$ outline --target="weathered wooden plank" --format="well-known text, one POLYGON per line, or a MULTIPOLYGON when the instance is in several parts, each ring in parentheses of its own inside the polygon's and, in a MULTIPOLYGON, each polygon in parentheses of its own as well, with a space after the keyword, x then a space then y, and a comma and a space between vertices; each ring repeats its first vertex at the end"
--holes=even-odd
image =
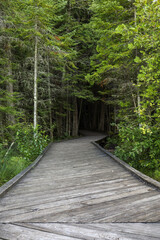
POLYGON ((17 197, 16 203, 14 197, 14 201, 7 203, 8 202, 4 201, 4 204, 1 205, 0 210, 2 212, 8 210, 10 210, 16 208, 20 208, 28 206, 33 206, 42 204, 46 204, 49 202, 55 203, 54 202, 67 200, 67 198, 69 202, 73 197, 74 199, 78 198, 78 201, 82 201, 84 204, 88 204, 83 202, 86 200, 97 199, 104 197, 109 197, 112 195, 114 199, 121 197, 119 194, 119 191, 121 195, 125 191, 129 196, 131 192, 136 189, 141 189, 145 191, 149 191, 151 189, 149 188, 143 189, 143 186, 138 186, 138 185, 134 183, 130 184, 127 188, 124 186, 117 188, 117 184, 112 184, 111 186, 107 188, 107 184, 103 183, 105 184, 99 184, 91 186, 86 186, 82 188, 76 187, 78 188, 64 189, 62 194, 62 189, 58 189, 58 190, 54 192, 51 191, 49 195, 47 192, 41 193, 43 192, 36 192, 35 198, 25 195, 23 196, 25 197, 23 198, 19 198, 17 197), (29 199, 27 200, 29 201, 24 201, 24 198, 25 198, 29 199))
POLYGON ((59 236, 63 239, 77 239, 94 240, 92 239, 99 240, 137 240, 159 240, 159 230, 160 224, 150 225, 152 224, 101 224, 73 224, 69 224, 47 223, 37 223, 18 224, 18 225, 14 225, 16 229, 13 229, 12 225, 9 225, 10 231, 15 234, 20 234, 20 238, 24 233, 23 238, 27 232, 27 234, 30 239, 34 239, 36 233, 40 238, 46 236, 50 239, 59 239, 55 237, 59 236), (55 238, 50 238, 54 236, 55 238))
POLYGON ((157 235, 153 235, 151 228, 156 230, 157 224, 147 228, 149 232, 145 232, 143 228, 149 225, 137 225, 137 234, 135 228, 131 225, 107 225, 111 222, 150 222, 160 221, 160 193, 152 187, 146 185, 121 166, 115 162, 112 158, 108 157, 93 145, 88 143, 97 137, 85 137, 83 138, 54 144, 46 154, 36 168, 25 176, 25 178, 21 179, 18 184, 0 199, 0 223, 6 222, 11 223, 6 225, 0 224, 1 229, 3 229, 2 234, 0 238, 7 237, 12 240, 15 234, 15 239, 34 239, 35 234, 41 239, 84 239, 88 240, 93 239, 124 239, 133 239, 141 240, 160 239, 160 234, 157 230, 157 235))
POLYGON ((18 218, 16 221, 25 220, 22 216, 22 214, 26 214, 28 217, 28 212, 32 217, 32 212, 36 212, 38 213, 34 213, 34 216, 38 215, 40 217, 44 215, 44 211, 42 210, 45 210, 45 214, 47 214, 47 212, 52 213, 54 210, 54 214, 56 214, 58 210, 60 213, 62 210, 65 211, 69 209, 79 208, 82 207, 83 209, 84 205, 93 205, 93 201, 95 205, 96 204, 104 202, 107 204, 108 201, 111 201, 116 199, 123 198, 129 196, 134 196, 136 192, 137 193, 143 193, 149 190, 145 189, 141 188, 143 187, 135 187, 137 188, 133 188, 129 189, 132 190, 129 192, 125 189, 121 191, 121 194, 115 194, 115 192, 105 192, 95 193, 91 195, 85 194, 83 196, 75 197, 71 196, 67 199, 63 199, 63 200, 49 202, 49 203, 45 202, 42 204, 31 205, 30 207, 22 206, 24 207, 19 207, 15 209, 9 209, 9 212, 5 211, 1 211, 0 221, 4 221, 8 219, 9 219, 9 222, 14 221, 18 218), (20 216, 23 219, 19 219, 20 216))
POLYGON ((53 183, 45 182, 42 186, 38 185, 38 184, 25 187, 21 186, 17 185, 19 186, 11 192, 10 192, 9 196, 6 195, 3 199, 5 198, 5 202, 9 199, 10 199, 18 195, 20 196, 23 195, 24 197, 30 194, 34 195, 35 194, 39 194, 39 192, 46 194, 46 193, 54 191, 54 194, 60 192, 60 193, 63 191, 67 192, 75 190, 77 190, 81 191, 81 189, 89 188, 93 187, 93 191, 95 186, 100 186, 98 187, 104 186, 106 190, 111 190, 109 189, 115 188, 119 189, 123 187, 131 188, 129 187, 132 186, 136 186, 136 185, 145 187, 144 186, 143 184, 140 184, 133 180, 132 177, 129 177, 124 174, 123 177, 119 178, 119 177, 114 179, 108 180, 106 180, 105 175, 103 179, 99 179, 99 181, 93 177, 85 179, 87 181, 79 181, 82 179, 78 178, 74 178, 74 182, 71 182, 61 181, 61 184, 55 182, 53 183))
MULTIPOLYGON (((94 205, 86 205, 74 208, 74 204, 71 209, 65 211, 65 207, 59 208, 59 214, 57 210, 57 212, 50 212, 48 215, 45 211, 43 217, 38 217, 34 219, 33 217, 32 222, 64 222, 85 223, 93 222, 92 223, 97 221, 99 222, 103 222, 105 218, 105 222, 112 222, 112 218, 114 221, 115 215, 120 214, 122 210, 123 211, 123 215, 121 218, 120 222, 128 222, 128 220, 126 217, 126 210, 130 208, 133 205, 132 200, 133 197, 129 197, 127 198, 123 198, 108 202, 108 203, 105 202, 100 204, 94 205), (128 202, 127 207, 124 203, 128 202)), ((148 194, 153 195, 151 192, 146 194, 141 194, 134 196, 134 199, 144 199, 144 197, 148 198, 148 194)), ((133 206, 134 208, 135 214, 132 218, 132 222, 136 222, 136 216, 138 209, 139 205, 135 205, 133 206)), ((159 218, 159 214, 157 214, 157 222, 159 218)), ((144 217, 145 221, 147 221, 146 217, 145 219, 144 217)), ((144 208, 144 212, 145 214, 145 210, 144 208)), ((143 201, 142 204, 143 206, 143 201)))
MULTIPOLYGON (((55 188, 55 192, 53 188, 51 191, 49 187, 48 193, 49 191, 48 195, 45 191, 44 194, 42 190, 41 194, 42 198, 48 197, 49 194, 50 196, 54 198, 57 194, 61 194, 64 195, 64 191, 65 192, 69 191, 67 192, 70 194, 69 192, 72 191, 76 190, 83 191, 83 189, 85 189, 89 188, 88 192, 92 192, 92 188, 94 192, 94 190, 96 187, 100 187, 97 185, 98 186, 94 185, 93 186, 91 185, 87 187, 84 184, 82 188, 79 188, 80 185, 76 185, 75 189, 72 182, 69 186, 65 185, 65 183, 63 188, 63 184, 58 187, 60 188, 55 188), (66 189, 64 188, 65 186, 66 188, 66 189)), ((10 204, 15 203, 15 200, 20 203, 21 201, 24 202, 24 198, 25 196, 26 201, 32 201, 39 197, 39 192, 34 194, 29 192, 28 192, 24 194, 24 196, 23 198, 23 194, 18 195, 18 198, 15 194, 15 196, 11 196, 7 195, 7 197, 6 197, 1 200, 1 204, 10 204)), ((137 183, 131 182, 131 183, 129 182, 127 183, 126 179, 124 179, 124 184, 122 183, 123 177, 120 181, 121 185, 117 186, 119 185, 115 183, 116 184, 111 183, 113 184, 104 185, 104 187, 106 190, 119 189, 124 187, 129 188, 130 186, 137 185, 137 183), (127 185, 123 185, 125 184, 127 185), (106 189, 105 187, 106 185, 106 189)), ((98 182, 98 180, 94 182, 98 182)))
POLYGON ((18 226, 10 224, 5 225, 0 224, 0 236, 2 239, 13 240, 50 240, 54 239, 55 240, 74 240, 79 238, 74 238, 61 235, 62 234, 57 234, 41 231, 39 231, 35 229, 31 229, 26 227, 18 226))
MULTIPOLYGON (((97 229, 97 230, 100 229, 107 230, 112 229, 112 231, 119 233, 123 232, 124 233, 130 233, 134 235, 132 236, 137 235, 139 236, 137 237, 142 237, 143 240, 146 240, 148 236, 149 240, 150 239, 154 238, 159 239, 160 233, 160 223, 102 223, 98 223, 96 224, 90 224, 88 225, 97 229)), ((135 236, 136 239, 137 236, 135 236)))
POLYGON ((144 206, 141 204, 137 205, 137 204, 128 205, 125 207, 118 210, 120 211, 116 211, 119 209, 115 208, 112 208, 104 218, 104 213, 103 218, 99 217, 98 219, 93 222, 95 222, 99 223, 99 222, 103 223, 102 222, 138 222, 136 223, 144 222, 144 218, 146 223, 147 222, 155 222, 159 221, 160 210, 159 209, 159 199, 155 200, 157 201, 153 201, 154 206, 153 208, 150 202, 144 204, 146 205, 144 206), (154 215, 154 219, 153 217, 152 220, 153 221, 149 220, 149 216, 154 210, 154 214, 155 213, 155 209, 157 209, 156 215, 154 215), (136 208, 136 212, 135 210, 136 208))

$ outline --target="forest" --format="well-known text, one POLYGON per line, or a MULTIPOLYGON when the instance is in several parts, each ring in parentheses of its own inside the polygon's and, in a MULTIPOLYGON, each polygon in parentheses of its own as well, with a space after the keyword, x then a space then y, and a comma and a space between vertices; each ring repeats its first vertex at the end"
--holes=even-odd
POLYGON ((30 164, 42 151, 50 141, 78 136, 79 129, 84 129, 105 132, 107 136, 105 148, 113 150, 116 156, 125 161, 135 168, 160 181, 160 52, 160 0, 151 0, 1 0, 0 5, 0 186, 30 164))

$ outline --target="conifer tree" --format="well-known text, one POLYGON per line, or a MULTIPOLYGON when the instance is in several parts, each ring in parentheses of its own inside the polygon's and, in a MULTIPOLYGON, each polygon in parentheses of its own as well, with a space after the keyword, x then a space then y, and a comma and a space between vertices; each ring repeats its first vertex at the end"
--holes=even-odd
MULTIPOLYGON (((19 7, 18 11, 19 15, 19 23, 21 27, 20 32, 20 37, 29 44, 30 43, 32 53, 31 57, 33 58, 33 73, 34 91, 33 96, 34 94, 34 129, 36 129, 37 125, 37 120, 38 116, 37 116, 38 94, 38 85, 37 87, 38 81, 38 68, 40 64, 40 61, 44 61, 43 57, 46 47, 44 46, 49 46, 49 44, 53 50, 54 48, 54 34, 53 30, 55 13, 57 7, 54 5, 54 1, 43 1, 39 0, 27 1, 23 1, 19 0, 19 7)), ((40 71, 44 71, 41 68, 40 71)))

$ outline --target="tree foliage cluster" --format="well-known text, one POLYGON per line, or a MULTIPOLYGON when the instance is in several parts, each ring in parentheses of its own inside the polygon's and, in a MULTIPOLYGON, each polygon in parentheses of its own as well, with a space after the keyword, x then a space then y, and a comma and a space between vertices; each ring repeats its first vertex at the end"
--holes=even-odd
POLYGON ((111 106, 112 112, 112 120, 113 124, 112 131, 118 132, 118 138, 110 142, 119 144, 114 153, 122 159, 128 162, 133 166, 149 174, 157 179, 160 179, 160 146, 159 133, 160 129, 159 94, 160 90, 159 86, 160 74, 160 24, 159 20, 160 16, 160 1, 142 0, 128 1, 122 0, 116 1, 94 1, 91 8, 94 14, 91 20, 91 24, 98 36, 97 53, 92 56, 91 64, 93 72, 87 76, 88 80, 99 83, 104 89, 101 93, 106 104, 111 106))
POLYGON ((82 0, 77 2, 72 0, 65 1, 45 0, 13 0, 11 1, 2 1, 1 6, 1 39, 0 43, 1 47, 0 74, 0 86, 1 90, 0 107, 1 142, 7 139, 11 141, 21 122, 28 124, 34 123, 34 129, 38 125, 42 126, 44 131, 53 139, 53 135, 58 136, 68 135, 76 136, 78 133, 78 99, 94 99, 93 95, 90 89, 90 84, 86 82, 84 78, 85 72, 88 72, 90 67, 89 59, 92 54, 92 35, 87 24, 90 18, 89 1, 82 0))

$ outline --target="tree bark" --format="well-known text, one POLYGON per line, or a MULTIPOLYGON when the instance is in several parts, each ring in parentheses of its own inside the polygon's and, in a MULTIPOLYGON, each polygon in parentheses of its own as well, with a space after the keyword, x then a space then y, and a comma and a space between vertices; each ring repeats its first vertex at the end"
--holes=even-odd
MULTIPOLYGON (((141 102, 140 95, 139 86, 137 88, 137 99, 138 113, 139 118, 141 114, 140 112, 141 106, 140 100, 141 102)), ((137 16, 136 7, 134 13, 135 27, 137 26, 137 16)), ((139 85, 139 82, 138 77, 137 80, 137 85, 139 85)), ((137 51, 137 47, 136 49, 136 58, 138 54, 137 51)), ((141 123, 139 123, 139 129, 141 127, 141 123)))
POLYGON ((53 140, 53 127, 52 129, 53 124, 52 117, 52 104, 51 93, 50 78, 50 68, 49 61, 49 57, 47 57, 48 70, 46 71, 48 71, 47 75, 48 81, 48 90, 49 104, 49 116, 50 130, 50 138, 52 142, 53 140))
POLYGON ((71 111, 69 109, 68 116, 68 135, 71 136, 71 111))
POLYGON ((1 141, 0 142, 4 142, 5 138, 4 135, 4 131, 3 118, 1 113, 0 115, 0 137, 1 141))
POLYGON ((74 108, 73 117, 73 123, 72 132, 72 136, 78 136, 78 112, 77 99, 75 96, 73 99, 74 108))
POLYGON ((101 102, 101 106, 100 119, 99 126, 98 130, 100 131, 104 131, 105 116, 105 106, 103 102, 101 102))
POLYGON ((68 86, 67 89, 67 104, 66 119, 66 132, 68 135, 69 137, 71 133, 70 129, 71 120, 71 116, 70 112, 71 114, 70 109, 70 99, 68 93, 68 86))
MULTIPOLYGON (((34 129, 36 129, 37 125, 37 108, 38 96, 37 87, 37 83, 38 67, 38 38, 39 37, 35 36, 35 46, 34 61, 34 129)), ((35 31, 37 31, 37 24, 35 24, 35 31)))
POLYGON ((80 99, 80 106, 79 110, 78 123, 78 129, 79 127, 80 122, 81 118, 82 108, 83 103, 83 99, 80 99))
MULTIPOLYGON (((9 42, 8 41, 7 50, 8 63, 7 68, 7 78, 8 76, 7 82, 6 89, 9 94, 9 98, 11 98, 7 101, 7 105, 13 110, 14 109, 13 96, 14 92, 13 88, 12 75, 12 67, 11 54, 12 56, 11 50, 11 46, 9 42)), ((7 119, 9 123, 9 124, 14 125, 15 123, 15 118, 13 114, 9 113, 7 115, 7 119)))
POLYGON ((59 111, 56 115, 56 121, 57 131, 58 137, 61 137, 63 133, 63 131, 62 126, 63 128, 62 122, 63 124, 62 117, 62 105, 63 104, 59 103, 60 104, 59 109, 59 111))
POLYGON ((97 126, 98 128, 97 123, 97 102, 95 102, 94 106, 94 110, 93 123, 93 129, 97 130, 97 126))

